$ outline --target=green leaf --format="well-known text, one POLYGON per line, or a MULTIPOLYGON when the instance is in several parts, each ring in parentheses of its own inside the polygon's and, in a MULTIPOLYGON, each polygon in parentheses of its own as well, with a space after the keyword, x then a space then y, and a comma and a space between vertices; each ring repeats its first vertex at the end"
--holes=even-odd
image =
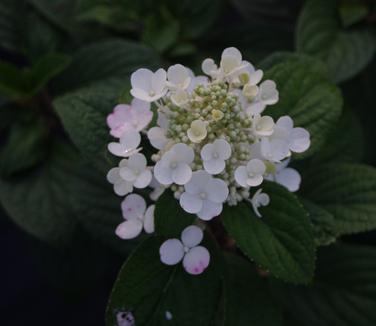
POLYGON ((30 168, 41 162, 47 155, 46 150, 48 131, 45 125, 42 121, 30 121, 25 123, 19 122, 12 125, 10 131, 7 141, 0 153, 0 175, 3 177, 7 177, 11 175, 30 168))
POLYGON ((13 52, 22 52, 23 49, 22 42, 24 30, 24 24, 23 20, 25 16, 26 12, 26 0, 2 0, 0 3, 0 47, 13 52))
POLYGON ((271 296, 266 279, 262 279, 257 273, 254 266, 245 260, 235 255, 227 255, 227 265, 228 273, 225 282, 225 319, 223 325, 228 326, 258 325, 267 326, 275 326, 282 325, 282 311, 278 305, 274 302, 271 296))
POLYGON ((285 305, 293 316, 300 321, 299 325, 310 326, 330 326, 334 325, 349 326, 370 326, 376 324, 376 289, 374 285, 376 281, 376 250, 372 247, 340 245, 319 250, 316 276, 314 284, 309 287, 296 287, 279 284, 276 292, 281 303, 285 305))
POLYGON ((376 169, 365 165, 344 163, 338 164, 334 164, 323 165, 313 169, 303 176, 303 182, 302 189, 305 197, 315 203, 319 205, 333 215, 335 220, 335 229, 338 234, 348 234, 376 229, 376 169))
POLYGON ((12 99, 17 99, 31 97, 44 88, 49 81, 63 71, 70 64, 70 58, 65 55, 53 53, 49 53, 40 58, 32 67, 21 69, 6 62, 0 62, 0 93, 12 99))
POLYGON ((107 149, 107 145, 111 139, 108 128, 106 124, 106 117, 113 109, 118 102, 118 96, 122 87, 122 83, 116 82, 93 86, 65 95, 56 99, 53 104, 65 128, 73 142, 86 158, 103 171, 108 171, 111 166, 110 155, 107 149))
POLYGON ((217 19, 221 11, 223 0, 181 0, 177 7, 175 0, 167 0, 168 7, 178 20, 181 26, 181 33, 185 39, 197 39, 209 31, 217 19))
POLYGON ((311 138, 311 145, 308 151, 295 157, 299 158, 306 157, 317 151, 321 147, 330 131, 336 123, 340 116, 343 102, 339 89, 334 85, 327 81, 325 75, 325 70, 321 64, 313 59, 298 55, 282 53, 278 53, 268 58, 261 66, 266 68, 265 75, 265 79, 270 79, 276 82, 279 93, 279 101, 276 105, 270 106, 266 109, 265 113, 277 118, 284 115, 289 115, 294 121, 295 126, 306 128, 310 132, 311 138))
POLYGON ((351 110, 348 109, 344 111, 342 116, 336 125, 335 129, 330 133, 326 139, 325 143, 317 154, 312 158, 312 164, 317 165, 335 161, 348 162, 360 162, 364 155, 364 144, 365 142, 362 127, 358 118, 351 110))
POLYGON ((64 245, 68 244, 76 231, 77 222, 72 206, 70 191, 70 184, 75 170, 76 154, 70 147, 57 142, 52 146, 50 155, 40 168, 35 170, 29 174, 20 176, 11 180, 0 180, 0 199, 1 203, 13 221, 27 232, 41 240, 56 245, 64 245))
POLYGON ((121 209, 121 201, 124 199, 115 195, 111 185, 107 182, 105 173, 101 173, 91 167, 87 164, 82 163, 78 168, 75 180, 71 184, 70 192, 73 199, 72 203, 78 219, 85 230, 96 239, 112 248, 113 250, 123 254, 128 253, 134 248, 136 241, 130 240, 124 241, 115 235, 115 229, 123 220, 121 209))
POLYGON ((190 214, 185 212, 181 207, 178 200, 174 197, 171 191, 165 191, 163 195, 160 197, 156 203, 155 214, 155 227, 157 235, 162 235, 168 237, 179 237, 184 228, 192 224, 196 218, 195 215, 190 214))
POLYGON ((144 43, 148 44, 154 48, 161 53, 165 51, 174 45, 178 38, 179 34, 179 23, 167 10, 163 10, 158 16, 154 14, 146 18, 145 27, 142 35, 142 39, 144 43))
POLYGON ((366 5, 367 4, 357 3, 345 3, 340 6, 339 11, 343 25, 344 27, 348 27, 361 21, 366 18, 369 13, 369 11, 366 5))
POLYGON ((91 84, 116 78, 127 79, 131 73, 138 69, 143 67, 152 69, 159 66, 159 58, 155 52, 150 48, 142 44, 130 41, 118 40, 106 40, 82 48, 74 55, 72 64, 69 67, 53 84, 55 92, 61 93, 83 87, 91 84))
POLYGON ((337 5, 337 1, 333 0, 310 0, 306 2, 299 18, 296 33, 296 37, 297 51, 312 55, 324 61, 327 65, 332 80, 339 83, 351 78, 364 69, 373 58, 376 48, 376 41, 372 34, 367 30, 344 31, 341 29, 337 5))
MULTIPOLYGON (((111 294, 106 315, 106 326, 112 326, 116 324, 116 316, 122 312, 132 312, 135 318, 136 325, 167 325, 171 322, 183 326, 187 325, 208 326, 213 320, 218 306, 221 284, 218 261, 212 259, 208 268, 203 274, 194 276, 186 273, 179 263, 176 267, 166 266, 160 262, 159 248, 163 241, 159 238, 152 237, 146 241, 130 256, 121 269, 111 294), (166 321, 166 311, 172 315, 172 321, 166 321)), ((213 258, 213 248, 208 248, 213 258)))
POLYGON ((251 259, 264 268, 267 268, 274 276, 293 283, 308 283, 313 278, 315 254, 315 250, 312 227, 307 213, 294 195, 289 192, 283 187, 273 183, 268 183, 262 189, 270 196, 270 203, 268 206, 261 208, 262 218, 257 218, 249 204, 241 203, 236 206, 225 206, 222 216, 224 225, 231 237, 233 237, 238 247, 251 259))
POLYGON ((309 214, 309 216, 313 225, 314 238, 316 246, 325 246, 330 244, 336 241, 337 233, 336 234, 335 221, 334 216, 324 209, 308 200, 300 199, 305 209, 309 214))

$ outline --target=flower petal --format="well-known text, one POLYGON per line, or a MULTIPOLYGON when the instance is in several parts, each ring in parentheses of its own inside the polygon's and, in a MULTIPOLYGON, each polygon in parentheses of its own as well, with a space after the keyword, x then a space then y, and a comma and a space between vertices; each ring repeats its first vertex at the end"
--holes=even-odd
POLYGON ((201 170, 199 170, 194 172, 193 171, 191 179, 188 183, 184 185, 185 189, 185 191, 191 194, 197 194, 205 190, 206 185, 208 182, 212 177, 210 174, 205 171, 201 170))
POLYGON ((192 171, 189 165, 184 163, 179 163, 176 168, 172 170, 172 178, 173 182, 179 185, 183 185, 187 183, 191 179, 192 175, 192 171))
POLYGON ((285 168, 276 174, 275 179, 276 182, 282 185, 287 188, 290 192, 294 192, 300 189, 301 177, 299 173, 295 169, 289 168, 285 168))
POLYGON ((239 166, 235 171, 234 176, 236 181, 240 186, 244 187, 248 187, 246 180, 247 180, 248 176, 247 170, 245 166, 239 166))
POLYGON ((185 256, 183 260, 183 265, 186 272, 193 275, 197 275, 202 273, 209 266, 210 260, 210 255, 208 251, 205 247, 199 246, 198 246, 189 250, 187 254, 185 256))
POLYGON ((150 205, 146 210, 144 220, 144 228, 145 232, 149 234, 154 232, 155 228, 154 223, 154 217, 155 205, 150 205))
POLYGON ((141 137, 139 132, 135 130, 129 130, 131 131, 127 131, 121 136, 120 141, 120 142, 128 152, 129 151, 136 149, 139 145, 141 141, 141 137))
POLYGON ((109 172, 107 174, 107 179, 109 183, 114 184, 118 182, 121 178, 119 172, 120 169, 117 167, 110 169, 109 172))
POLYGON ((181 206, 187 213, 195 214, 202 210, 203 204, 203 200, 198 197, 199 196, 192 195, 186 192, 185 192, 181 194, 180 199, 179 201, 181 206))
POLYGON ((182 242, 186 247, 191 248, 192 248, 198 245, 202 241, 203 237, 203 231, 198 226, 192 225, 187 227, 183 230, 183 231, 181 235, 182 242))
POLYGON ((114 191, 117 195, 122 196, 126 195, 131 192, 133 191, 133 186, 131 182, 123 181, 119 182, 114 184, 114 191))
POLYGON ((177 143, 179 144, 175 144, 171 149, 172 152, 173 150, 174 155, 177 159, 179 162, 183 162, 189 164, 193 162, 194 158, 194 152, 192 148, 187 145, 182 143, 177 143))
POLYGON ((183 245, 181 241, 177 239, 167 239, 161 246, 159 250, 161 262, 167 265, 174 265, 178 263, 183 259, 184 253, 184 249, 183 245))
POLYGON ((134 187, 141 189, 147 187, 150 183, 152 179, 152 174, 150 170, 149 169, 145 169, 137 178, 134 183, 134 187))
POLYGON ((290 138, 290 147, 291 151, 299 153, 301 153, 308 149, 310 145, 310 135, 308 131, 303 128, 295 128, 291 131, 290 138))
POLYGON ((146 203, 144 199, 144 198, 137 194, 131 194, 126 197, 121 204, 122 211, 124 219, 128 220, 133 219, 143 219, 145 213, 146 207, 146 203))
POLYGON ((231 154, 231 147, 229 143, 226 140, 222 139, 217 139, 213 144, 214 146, 217 150, 220 158, 224 160, 226 160, 230 158, 231 154))
POLYGON ((209 159, 211 160, 207 160, 203 161, 204 170, 213 175, 221 173, 225 168, 225 161, 221 159, 209 159))
POLYGON ((227 185, 223 180, 216 178, 212 178, 207 184, 206 188, 206 192, 208 195, 208 199, 216 203, 222 203, 227 199, 229 192, 229 190, 227 185))
POLYGON ((162 184, 163 185, 169 185, 172 183, 173 183, 172 177, 172 173, 170 168, 165 166, 162 161, 158 161, 155 166, 154 169, 154 175, 158 182, 162 184))
POLYGON ((206 221, 210 220, 215 217, 219 215, 222 211, 223 207, 223 205, 218 203, 215 203, 209 200, 207 200, 203 202, 203 205, 201 211, 197 213, 197 216, 201 219, 206 221))
POLYGON ((147 135, 150 142, 153 147, 157 149, 163 149, 167 143, 168 141, 165 135, 165 130, 159 127, 151 127, 153 128, 149 129, 147 135))
POLYGON ((117 227, 115 232, 117 236, 121 238, 122 239, 132 239, 136 237, 141 233, 142 229, 142 224, 141 220, 137 219, 130 219, 132 220, 127 220, 123 222, 117 227))

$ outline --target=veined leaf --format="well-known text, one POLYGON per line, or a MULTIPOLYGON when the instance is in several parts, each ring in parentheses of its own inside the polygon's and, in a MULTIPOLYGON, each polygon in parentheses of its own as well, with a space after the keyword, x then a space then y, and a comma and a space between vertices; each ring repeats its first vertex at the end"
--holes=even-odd
POLYGON ((376 229, 376 169, 367 165, 341 163, 336 165, 335 163, 320 166, 310 171, 303 178, 303 193, 305 197, 322 207, 334 216, 335 221, 335 230, 339 235, 344 234, 348 234, 376 229))
POLYGON ((225 206, 222 216, 224 225, 227 230, 236 242, 237 246, 252 260, 263 267, 269 270, 274 276, 293 283, 308 283, 313 277, 315 254, 315 250, 312 226, 307 213, 294 195, 289 192, 283 187, 273 183, 267 183, 262 190, 270 196, 270 203, 268 206, 261 208, 262 218, 257 217, 249 204, 241 203, 236 206, 225 206))
POLYGON ((373 35, 367 30, 363 30, 345 31, 341 29, 337 1, 333 0, 310 0, 306 2, 299 18, 296 33, 296 37, 297 51, 312 55, 320 59, 326 63, 332 80, 338 83, 347 80, 354 76, 367 66, 372 59, 376 49, 376 41, 373 35))
POLYGON ((376 249, 369 247, 341 245, 325 248, 318 252, 317 270, 314 284, 309 287, 296 287, 279 284, 276 294, 280 298, 280 302, 288 308, 292 316, 300 321, 299 325, 310 326, 330 326, 334 325, 349 326, 370 326, 376 324, 376 313, 374 308, 376 304, 376 249))

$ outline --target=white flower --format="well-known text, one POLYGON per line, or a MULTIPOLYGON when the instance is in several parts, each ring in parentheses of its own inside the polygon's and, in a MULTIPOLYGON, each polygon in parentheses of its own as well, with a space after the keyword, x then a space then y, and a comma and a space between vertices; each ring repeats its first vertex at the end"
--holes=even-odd
POLYGON ((246 166, 239 166, 235 171, 235 179, 238 184, 243 187, 253 187, 257 186, 261 184, 263 180, 263 175, 266 169, 265 165, 262 160, 256 159, 251 159, 246 166))
POLYGON ((152 128, 148 130, 147 135, 150 142, 153 147, 159 150, 164 148, 168 142, 168 140, 166 136, 165 135, 165 131, 163 128, 157 127, 152 127, 152 128))
POLYGON ((159 69, 154 73, 148 69, 142 68, 134 72, 131 76, 131 83, 132 87, 131 92, 132 96, 141 100, 149 102, 152 102, 157 100, 165 95, 167 91, 166 84, 166 71, 163 69, 159 69))
POLYGON ((179 143, 174 145, 171 149, 162 156, 161 160, 157 162, 154 168, 154 173, 155 177, 161 184, 165 185, 169 185, 175 183, 179 185, 183 185, 189 181, 192 175, 192 171, 190 165, 194 159, 194 152, 192 148, 187 145, 182 143, 179 143))
POLYGON ((201 85, 208 85, 209 81, 208 77, 206 76, 194 76, 192 71, 191 76, 192 79, 191 82, 187 90, 188 93, 192 93, 196 86, 201 85))
POLYGON ((261 153, 265 159, 270 161, 273 162, 279 162, 285 158, 289 156, 289 154, 288 143, 285 141, 277 138, 277 139, 262 138, 260 144, 261 153))
POLYGON ((190 72, 187 68, 180 64, 176 64, 174 65, 169 67, 168 71, 167 72, 168 85, 171 89, 176 90, 176 89, 180 90, 184 90, 188 88, 190 84, 191 80, 190 72))
POLYGON ((265 179, 273 181, 279 184, 280 184, 286 188, 291 192, 295 192, 299 190, 301 181, 301 177, 298 171, 292 168, 287 167, 288 163, 289 163, 290 159, 288 159, 276 165, 276 172, 273 174, 269 174, 265 179))
POLYGON ((169 265, 175 265, 183 260, 183 266, 187 273, 194 275, 200 274, 208 267, 210 260, 210 255, 208 251, 205 247, 199 245, 203 238, 203 232, 199 227, 192 225, 184 229, 181 235, 181 240, 175 238, 166 240, 161 246, 159 252, 162 263, 169 265))
POLYGON ((222 139, 217 139, 211 144, 207 144, 202 148, 201 153, 201 159, 202 157, 204 167, 207 172, 211 174, 219 174, 224 170, 225 166, 225 160, 229 159, 231 155, 231 146, 226 140, 222 139))
POLYGON ((146 208, 146 202, 140 195, 132 194, 127 196, 124 200, 121 205, 124 221, 117 227, 116 231, 116 235, 123 239, 132 239, 136 237, 141 233, 142 229, 144 229, 146 233, 154 233, 154 215, 155 205, 152 205, 146 208))
POLYGON ((251 114, 259 114, 263 112, 267 105, 272 105, 277 103, 279 99, 279 93, 276 87, 276 85, 274 81, 270 80, 266 80, 260 84, 257 95, 253 102, 249 105, 248 112, 251 114))
POLYGON ((156 179, 154 175, 149 185, 149 187, 153 188, 153 191, 151 192, 149 196, 151 200, 155 201, 159 200, 158 199, 163 193, 166 189, 166 187, 162 185, 156 180, 156 179))
POLYGON ((272 137, 276 139, 280 139, 285 141, 288 143, 288 147, 292 152, 301 153, 305 151, 309 148, 310 144, 310 134, 306 129, 302 128, 293 128, 293 120, 288 116, 280 117, 276 123, 274 133, 272 137))
POLYGON ((205 139, 207 135, 206 124, 204 121, 200 120, 194 120, 191 124, 190 128, 187 131, 188 138, 194 143, 199 143, 204 139, 205 139))
POLYGON ((269 116, 265 116, 255 115, 253 120, 252 127, 252 128, 254 135, 259 136, 269 136, 273 134, 274 128, 274 123, 273 118, 269 116))
POLYGON ((248 61, 242 61, 242 56, 239 50, 233 47, 230 47, 225 49, 222 53, 220 65, 220 67, 225 77, 226 76, 230 76, 242 70, 250 65, 248 61))
POLYGON ((141 139, 139 132, 132 130, 128 131, 126 131, 120 138, 119 142, 111 142, 108 146, 108 150, 114 155, 121 157, 128 157, 140 151, 142 149, 140 148, 136 148, 140 145, 141 139))
POLYGON ((198 217, 203 220, 210 220, 221 213, 223 206, 223 202, 227 199, 229 192, 227 185, 223 180, 213 177, 205 171, 201 170, 193 172, 191 180, 184 186, 185 190, 180 197, 180 205, 187 213, 197 214, 198 217))
POLYGON ((150 103, 136 99, 133 99, 131 105, 121 104, 116 106, 111 114, 108 115, 107 120, 107 124, 111 129, 110 134, 115 137, 119 138, 127 131, 140 131, 146 127, 150 122, 152 120, 153 114, 150 108, 150 103))
POLYGON ((114 191, 117 195, 122 196, 123 196, 133 191, 133 184, 123 179, 120 174, 120 169, 127 164, 127 159, 122 159, 124 160, 121 160, 118 167, 113 168, 108 172, 107 177, 108 182, 110 182, 114 187, 114 191))
POLYGON ((267 206, 270 202, 270 198, 266 193, 262 193, 262 189, 258 189, 257 191, 252 198, 251 201, 252 206, 255 213, 258 217, 262 217, 262 216, 259 211, 259 207, 262 206, 267 206))
POLYGON ((131 182, 134 187, 139 188, 143 188, 147 187, 150 183, 152 178, 152 173, 147 167, 147 162, 145 156, 139 153, 136 153, 129 158, 120 169, 120 174, 123 179, 129 182, 131 182))

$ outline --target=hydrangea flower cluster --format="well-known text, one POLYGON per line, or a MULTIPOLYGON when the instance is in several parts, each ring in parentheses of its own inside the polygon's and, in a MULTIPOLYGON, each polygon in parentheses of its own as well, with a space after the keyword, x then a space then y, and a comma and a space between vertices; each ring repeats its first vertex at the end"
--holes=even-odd
MULTIPOLYGON (((159 69, 155 72, 142 68, 134 72, 131 77, 131 94, 134 98, 130 105, 118 104, 107 120, 111 135, 119 140, 108 145, 108 151, 122 159, 118 166, 108 172, 108 181, 113 184, 116 194, 123 196, 132 193, 134 189, 153 188, 151 198, 156 201, 166 188, 170 188, 183 209, 206 222, 221 214, 224 204, 233 205, 245 200, 250 202, 256 215, 260 217, 259 207, 269 205, 270 197, 259 188, 250 199, 250 192, 261 186, 264 180, 271 180, 281 184, 291 191, 299 190, 300 176, 297 171, 287 166, 292 153, 302 153, 310 147, 310 136, 307 130, 294 127, 293 120, 288 116, 282 116, 275 122, 272 117, 263 114, 266 107, 278 103, 279 95, 275 82, 263 79, 263 71, 255 69, 251 63, 244 60, 238 49, 231 47, 223 51, 219 66, 210 57, 202 62, 203 76, 195 76, 191 70, 178 63, 167 70, 159 69), (152 166, 148 164, 140 146, 142 137, 146 137, 156 152, 151 156, 152 166)), ((167 240, 162 246, 160 252, 162 262, 169 264, 176 263, 183 259, 183 266, 190 274, 197 274, 205 269, 209 262, 209 254, 205 248, 196 245, 202 240, 195 228, 189 227, 182 233, 182 240, 167 240), (188 241, 186 234, 195 238, 188 241)), ((127 239, 137 236, 144 228, 147 233, 153 232, 153 205, 146 209, 146 203, 139 195, 131 194, 125 198, 122 207, 125 220, 115 232, 122 238, 127 239)))

